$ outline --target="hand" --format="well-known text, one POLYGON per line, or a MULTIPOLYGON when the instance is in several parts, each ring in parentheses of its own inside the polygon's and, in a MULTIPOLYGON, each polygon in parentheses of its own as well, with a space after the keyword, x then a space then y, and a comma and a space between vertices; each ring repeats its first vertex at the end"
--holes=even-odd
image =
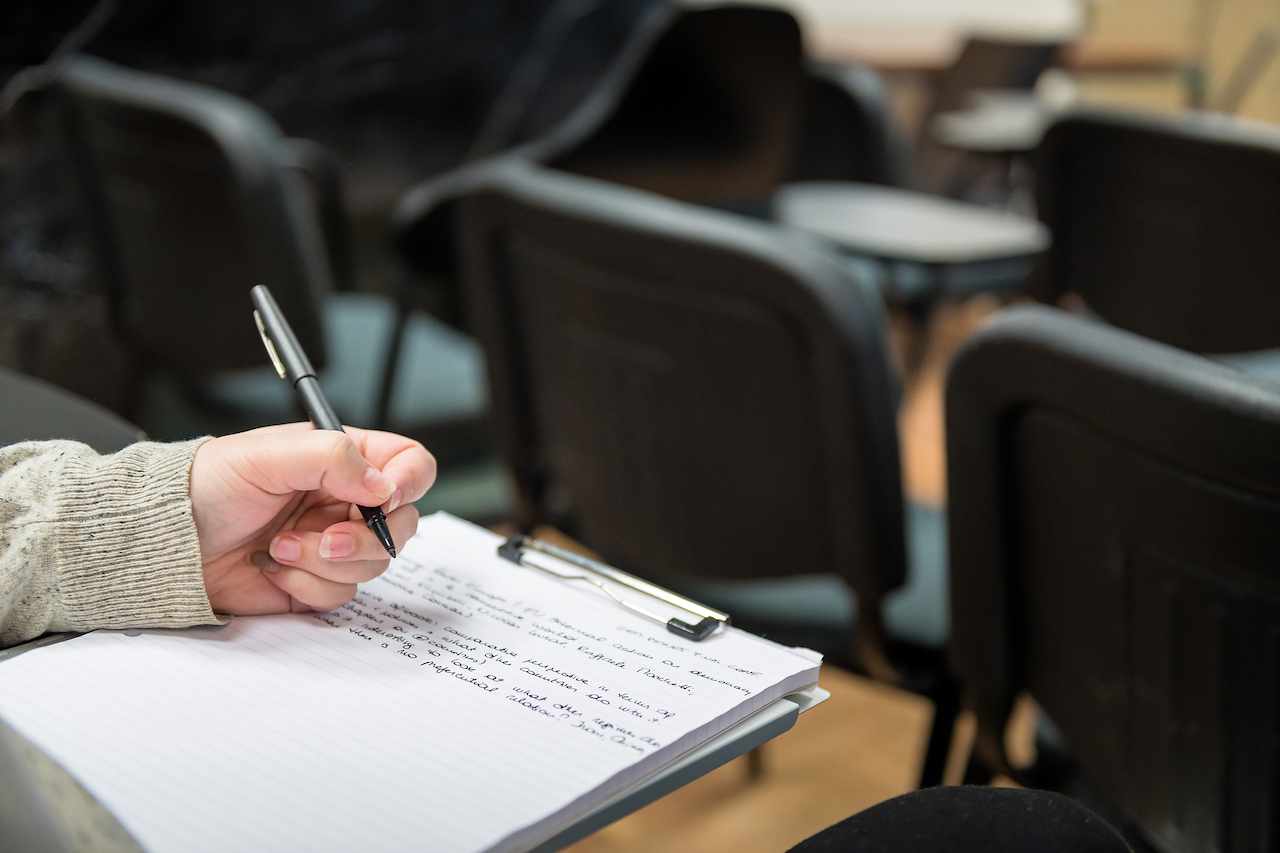
POLYGON ((191 468, 190 493, 207 591, 214 612, 242 615, 333 609, 353 599, 359 582, 371 580, 388 568, 389 556, 366 525, 356 506, 382 506, 398 551, 416 530, 418 514, 411 502, 421 497, 435 479, 435 460, 418 442, 394 434, 347 428, 347 432, 316 430, 307 422, 259 429, 209 440, 198 448, 191 468))

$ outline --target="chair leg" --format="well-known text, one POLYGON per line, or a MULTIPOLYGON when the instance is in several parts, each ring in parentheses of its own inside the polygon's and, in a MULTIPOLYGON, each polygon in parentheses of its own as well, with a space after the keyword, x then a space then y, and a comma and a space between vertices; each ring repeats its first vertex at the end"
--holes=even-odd
POLYGON ((399 282, 395 294, 395 306, 396 314, 391 336, 387 343, 383 373, 373 428, 386 431, 389 427, 391 401, 406 324, 412 309, 413 297, 413 282, 407 273, 399 282))
POLYGON ((941 785, 953 738, 955 725, 960 709, 960 692, 958 686, 953 679, 943 676, 934 696, 935 711, 927 745, 919 785, 920 789, 941 785))

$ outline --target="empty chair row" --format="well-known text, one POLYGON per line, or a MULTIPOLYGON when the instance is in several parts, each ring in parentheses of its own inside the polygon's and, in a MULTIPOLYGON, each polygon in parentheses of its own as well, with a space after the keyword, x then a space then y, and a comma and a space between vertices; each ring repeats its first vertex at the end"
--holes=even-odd
MULTIPOLYGON (((974 768, 1078 792, 1086 785, 1130 832, 1174 850, 1250 850, 1276 833, 1280 720, 1280 579, 1274 560, 1280 505, 1280 389, 1211 360, 1047 307, 1014 309, 977 335, 959 355, 948 382, 949 559, 907 561, 910 520, 898 481, 894 378, 877 294, 812 241, 749 221, 525 164, 493 174, 460 208, 463 273, 490 369, 493 424, 500 452, 515 473, 526 523, 555 523, 624 568, 698 591, 748 625, 775 620, 806 590, 821 604, 823 574, 852 591, 855 660, 869 673, 912 687, 911 651, 944 648, 979 724, 974 768), (1044 709, 1047 740, 1036 768, 1010 767, 1003 744, 1013 700, 1026 690, 1044 709)), ((935 683, 935 745, 949 743, 951 707, 935 683)))

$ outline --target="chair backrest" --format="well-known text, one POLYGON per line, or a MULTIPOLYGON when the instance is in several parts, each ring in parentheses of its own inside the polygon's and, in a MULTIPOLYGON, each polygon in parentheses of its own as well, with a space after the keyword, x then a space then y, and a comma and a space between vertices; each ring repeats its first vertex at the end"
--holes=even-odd
POLYGON ((146 437, 142 430, 107 409, 58 387, 31 376, 0 368, 0 446, 31 440, 69 439, 86 443, 100 453, 112 453, 146 437))
MULTIPOLYGON (((505 155, 476 161, 424 182, 405 196, 394 215, 395 248, 419 273, 434 278, 454 279, 457 261, 452 236, 456 202, 515 157, 689 201, 767 217, 777 187, 788 180, 853 180, 901 184, 903 167, 888 121, 883 91, 871 70, 804 63, 799 25, 789 13, 776 9, 732 5, 685 9, 665 0, 656 0, 632 19, 632 28, 598 82, 571 113, 547 130, 547 116, 564 116, 563 95, 533 94, 528 111, 541 119, 520 126, 519 143, 505 155), (542 106, 543 99, 558 105, 553 110, 542 106), (545 129, 530 138, 529 127, 545 129)), ((592 30, 569 32, 563 52, 574 53, 576 41, 592 30)), ((554 90, 557 74, 547 73, 543 87, 554 90)))
POLYGON ((654 42, 679 12, 672 0, 552 0, 544 7, 523 51, 512 66, 501 89, 489 107, 465 159, 467 163, 563 133, 565 124, 574 121, 594 125, 589 116, 601 109, 610 110, 654 42))
POLYGON ((393 217, 393 238, 396 250, 421 276, 456 281, 458 263, 454 238, 456 203, 513 157, 545 163, 584 144, 612 116, 654 47, 684 13, 669 0, 653 0, 632 20, 625 37, 610 42, 616 49, 585 94, 564 78, 557 67, 564 57, 597 50, 600 44, 591 27, 582 25, 607 9, 585 10, 586 2, 562 11, 558 9, 569 0, 558 0, 548 10, 552 24, 568 28, 559 42, 550 44, 540 72, 530 84, 513 79, 507 88, 519 90, 533 86, 534 91, 522 92, 510 110, 504 109, 507 92, 502 92, 471 153, 473 158, 459 167, 433 177, 411 189, 399 203, 393 217), (564 109, 565 91, 577 94, 581 100, 567 114, 564 109), (574 11, 583 13, 580 20, 567 20, 574 11), (503 152, 494 149, 509 144, 513 146, 503 152), (499 114, 507 111, 515 113, 510 119, 499 114))
POLYGON ((464 277, 488 363, 494 432, 530 517, 564 525, 611 561, 652 577, 757 578, 834 572, 845 579, 869 608, 904 579, 903 519, 894 413, 896 389, 887 359, 883 312, 875 293, 854 281, 816 245, 761 224, 563 173, 527 166, 507 169, 466 200, 461 211, 464 277))
POLYGON ((677 199, 732 206, 764 202, 787 177, 806 90, 800 30, 793 16, 782 10, 733 5, 683 11, 655 43, 609 118, 590 137, 547 162, 558 168, 643 189, 677 199))
POLYGON ((1060 732, 1071 755, 1095 786, 1165 850, 1179 852, 1272 850, 1280 836, 1280 419, 1280 389, 1210 361, 1101 324, 1039 306, 1012 310, 972 339, 957 357, 948 380, 946 405, 949 500, 952 662, 979 716, 979 756, 995 770, 1005 766, 1002 737, 1012 701, 1019 690, 1029 691, 1060 732))
POLYGON ((805 64, 807 72, 805 97, 787 182, 839 180, 899 186, 906 184, 906 152, 892 125, 888 92, 880 75, 869 67, 848 63, 824 63, 810 61, 805 64))
POLYGON ((71 61, 55 83, 56 115, 84 213, 96 265, 113 302, 115 323, 143 359, 188 374, 265 364, 265 354, 251 319, 250 287, 268 283, 306 350, 319 365, 325 360, 317 301, 331 287, 322 238, 301 187, 288 169, 289 153, 273 123, 260 110, 239 98, 198 85, 119 67, 87 56, 71 61))
POLYGON ((1172 118, 1084 111, 1061 119, 1046 132, 1037 159, 1036 174, 1039 215, 1052 232, 1053 244, 1044 257, 1034 287, 1037 297, 1049 303, 1072 291, 1108 322, 1180 348, 1208 354, 1280 347, 1280 177, 1280 129, 1201 113, 1172 118))
POLYGON ((950 66, 937 74, 928 109, 929 115, 961 109, 968 106, 968 99, 975 91, 994 89, 1031 89, 1042 72, 1054 62, 1061 45, 1055 42, 1026 42, 974 37, 966 42, 960 54, 950 66))

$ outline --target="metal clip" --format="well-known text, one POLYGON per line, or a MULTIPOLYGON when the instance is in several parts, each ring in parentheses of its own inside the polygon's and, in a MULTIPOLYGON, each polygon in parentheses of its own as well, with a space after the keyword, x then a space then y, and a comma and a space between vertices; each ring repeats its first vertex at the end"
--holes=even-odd
POLYGON ((512 537, 497 548, 498 554, 511 562, 536 568, 563 580, 580 580, 598 587, 621 605, 665 625, 670 632, 694 641, 700 641, 711 635, 720 625, 730 625, 730 616, 623 571, 548 543, 521 534, 512 537), (675 618, 665 619, 637 604, 621 597, 603 582, 602 578, 609 580, 670 604, 701 619, 694 623, 675 618), (570 564, 590 574, 563 573, 544 565, 523 560, 525 550, 536 551, 570 564))

